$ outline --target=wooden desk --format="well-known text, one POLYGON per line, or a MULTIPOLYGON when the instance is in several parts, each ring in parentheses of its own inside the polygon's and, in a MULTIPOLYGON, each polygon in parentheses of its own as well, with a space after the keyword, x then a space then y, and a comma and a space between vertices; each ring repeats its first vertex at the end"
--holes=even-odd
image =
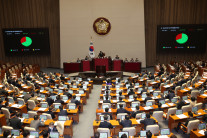
POLYGON ((179 97, 182 98, 182 96, 186 96, 191 90, 190 88, 184 88, 186 89, 178 90, 177 92, 177 96, 181 96, 179 97))
MULTIPOLYGON (((205 103, 207 100, 207 96, 203 95, 198 95, 197 98, 197 103, 205 103)), ((205 94, 207 94, 206 92, 205 94)))
POLYGON ((0 122, 1 126, 6 126, 7 125, 6 122, 5 114, 0 114, 0 122))
POLYGON ((190 134, 190 138, 206 138, 206 136, 199 133, 200 130, 194 130, 196 131, 192 130, 191 130, 190 134))

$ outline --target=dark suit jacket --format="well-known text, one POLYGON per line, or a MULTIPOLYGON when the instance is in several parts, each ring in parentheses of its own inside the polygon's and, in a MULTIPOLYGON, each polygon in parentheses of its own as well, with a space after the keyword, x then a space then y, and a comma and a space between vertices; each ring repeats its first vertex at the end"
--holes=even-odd
POLYGON ((59 116, 67 116, 68 115, 67 110, 63 110, 59 112, 58 115, 59 116))
POLYGON ((111 103, 111 101, 109 100, 104 100, 103 103, 111 103))
POLYGON ((142 111, 135 111, 137 112, 133 112, 131 116, 131 117, 135 118, 136 116, 136 114, 143 113, 142 111))
POLYGON ((146 105, 147 100, 152 100, 152 98, 150 97, 146 97, 144 102, 146 105))
POLYGON ((185 105, 185 102, 182 100, 177 104, 177 108, 179 109, 183 108, 181 107, 185 105))
POLYGON ((156 123, 155 120, 150 118, 151 119, 146 119, 148 118, 145 119, 140 121, 140 123, 144 124, 144 128, 146 131, 146 126, 149 125, 154 125, 156 123))
POLYGON ((120 122, 120 126, 121 125, 124 127, 131 127, 132 125, 132 121, 130 120, 124 120, 120 122))
POLYGON ((99 128, 109 128, 109 129, 113 128, 112 124, 106 121, 102 122, 101 122, 99 126, 99 128))
POLYGON ((175 95, 174 93, 171 93, 167 94, 167 96, 165 98, 170 100, 170 102, 172 98, 176 96, 175 95))
POLYGON ((58 132, 57 128, 55 127, 52 128, 54 129, 50 129, 48 126, 48 130, 49 134, 51 132, 58 132))
POLYGON ((61 104, 65 102, 60 99, 57 100, 53 103, 61 103, 61 104))
POLYGON ((112 114, 107 112, 104 113, 101 114, 104 115, 109 115, 110 116, 110 120, 114 119, 112 118, 112 114))
POLYGON ((121 113, 125 113, 130 114, 130 112, 123 108, 119 108, 118 110, 117 108, 117 113, 115 114, 121 113))
POLYGON ((50 107, 54 102, 53 99, 49 97, 47 97, 46 101, 50 107))
POLYGON ((15 117, 11 119, 10 122, 10 126, 14 128, 12 129, 21 129, 22 124, 20 119, 16 117, 15 117))
POLYGON ((163 108, 157 108, 153 111, 164 111, 163 108))
POLYGON ((143 89, 141 92, 142 95, 143 92, 147 92, 147 89, 143 89))
POLYGON ((51 115, 52 119, 56 118, 55 117, 55 116, 54 112, 50 111, 47 111, 46 113, 51 115))

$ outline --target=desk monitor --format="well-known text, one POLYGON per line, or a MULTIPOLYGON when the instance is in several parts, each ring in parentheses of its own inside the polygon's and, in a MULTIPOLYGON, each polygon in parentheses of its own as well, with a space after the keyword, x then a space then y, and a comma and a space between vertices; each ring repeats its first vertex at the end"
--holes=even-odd
POLYGON ((54 100, 56 100, 56 96, 49 96, 54 100))
POLYGON ((53 138, 59 138, 59 133, 57 132, 50 132, 50 137, 53 138))
POLYGON ((192 112, 194 113, 198 111, 198 107, 196 106, 192 108, 192 112))
POLYGON ((142 91, 143 89, 144 88, 139 88, 138 91, 142 91))
POLYGON ((2 134, 2 128, 0 128, 0 134, 2 134))
POLYGON ((25 113, 23 113, 22 116, 22 118, 29 119, 29 114, 25 113))
POLYGON ((126 84, 126 88, 129 89, 127 88, 131 85, 130 84, 126 84))
POLYGON ((118 136, 119 134, 119 138, 121 138, 122 135, 125 134, 127 135, 127 138, 129 138, 129 132, 127 131, 121 131, 123 132, 119 132, 118 136))
POLYGON ((20 105, 24 105, 24 102, 21 100, 19 100, 18 103, 20 105))
POLYGON ((129 99, 134 99, 134 96, 133 95, 129 95, 129 99))
POLYGON ((16 129, 12 129, 11 132, 11 136, 13 134, 15 136, 20 136, 20 131, 16 129))
POLYGON ((146 117, 146 113, 142 113, 141 115, 141 119, 145 119, 146 117))
POLYGON ((100 137, 98 138, 108 138, 108 133, 106 132, 100 132, 100 137))
POLYGON ((121 120, 124 120, 125 119, 125 115, 121 115, 121 120))
POLYGON ((44 87, 41 87, 40 90, 44 90, 44 87))
POLYGON ((182 113, 184 112, 180 109, 181 110, 176 110, 176 115, 184 114, 182 113))
POLYGON ((36 138, 39 138, 39 132, 35 131, 30 131, 30 136, 32 136, 36 138))
POLYGON ((63 85, 64 88, 67 88, 69 86, 67 85, 63 85))
POLYGON ((165 104, 165 100, 159 100, 159 103, 164 104, 165 104))
POLYGON ((81 99, 81 97, 80 96, 76 96, 76 100, 80 101, 81 99))
POLYGON ((146 137, 146 133, 147 131, 146 130, 142 130, 141 132, 140 130, 140 137, 146 137))
POLYGON ((87 81, 83 82, 87 85, 90 83, 87 81))
POLYGON ((118 93, 122 91, 117 89, 116 92, 118 94, 120 94, 118 93))
POLYGON ((27 93, 28 92, 23 92, 23 95, 26 95, 27 93))
POLYGON ((60 104, 54 104, 54 108, 57 109, 59 109, 60 104))
POLYGON ((67 116, 58 116, 58 121, 66 121, 67 120, 67 116))
POLYGON ((153 95, 153 97, 155 97, 159 95, 159 93, 158 92, 154 92, 153 95))
POLYGON ((79 94, 84 94, 84 90, 79 90, 79 94))
POLYGON ((198 125, 198 129, 201 130, 206 129, 206 123, 201 123, 198 125))
POLYGON ((72 82, 69 80, 66 82, 70 84, 72 82))
POLYGON ((116 85, 116 88, 120 88, 120 85, 116 85))
POLYGON ((1 100, 4 101, 5 101, 5 97, 1 97, 1 100))
POLYGON ((50 88, 49 91, 52 92, 53 92, 53 89, 50 88))
POLYGON ((76 105, 68 105, 68 109, 71 110, 75 110, 76 109, 76 105))
POLYGON ((172 80, 169 82, 173 83, 175 81, 172 80))
POLYGON ((68 100, 68 98, 65 94, 62 98, 64 100, 68 100))
POLYGON ((78 81, 82 81, 82 78, 78 78, 78 81))
POLYGON ((41 98, 45 98, 45 95, 43 94, 40 95, 41 98))
POLYGON ((164 91, 164 95, 167 95, 168 93, 168 91, 164 91))
POLYGON ((63 90, 58 90, 58 93, 63 93, 63 90))
POLYGON ((135 86, 139 86, 139 83, 135 83, 135 86))
POLYGON ((168 85, 167 81, 166 83, 165 81, 164 85, 168 85))
POLYGON ((77 86, 75 85, 73 85, 73 88, 77 88, 77 86))
POLYGON ((149 88, 148 86, 148 90, 152 90, 153 89, 151 85, 149 88))
POLYGON ((185 88, 184 86, 181 86, 181 90, 185 88))
POLYGON ((184 99, 182 100, 187 100, 189 98, 186 96, 181 97, 184 99))
POLYGON ((47 115, 40 115, 40 120, 43 120, 41 119, 46 120, 47 120, 47 115))
POLYGON ((102 109, 109 108, 109 105, 105 104, 103 104, 102 107, 102 109))
POLYGON ((143 93, 142 96, 142 98, 146 98, 147 97, 146 93, 143 93))
POLYGON ((153 105, 152 102, 146 102, 146 106, 152 106, 153 105))
POLYGON ((41 106, 41 108, 47 108, 48 106, 48 104, 46 103, 42 103, 41 106))
POLYGON ((83 89, 87 89, 87 85, 83 85, 83 89))
POLYGON ((161 129, 160 134, 163 135, 170 135, 170 129, 168 128, 163 128, 165 129, 161 129))
POLYGON ((14 103, 14 100, 9 98, 9 103, 14 103))
POLYGON ((73 94, 73 90, 69 90, 69 93, 72 94, 73 94))
POLYGON ((139 106, 139 103, 132 103, 131 106, 131 108, 136 108, 136 106, 139 106))
POLYGON ((55 84, 56 88, 59 84, 55 84))
POLYGON ((178 99, 176 98, 172 98, 171 101, 172 103, 176 103, 178 99))

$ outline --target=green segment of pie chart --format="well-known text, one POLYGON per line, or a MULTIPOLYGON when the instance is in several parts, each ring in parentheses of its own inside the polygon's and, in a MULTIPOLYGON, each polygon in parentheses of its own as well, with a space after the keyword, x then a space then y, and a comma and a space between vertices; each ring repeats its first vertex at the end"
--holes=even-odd
POLYGON ((30 37, 26 37, 26 41, 22 43, 23 46, 28 47, 32 44, 32 39, 30 37))
POLYGON ((182 38, 181 38, 177 40, 176 39, 177 43, 182 44, 186 43, 188 40, 188 35, 187 35, 183 33, 182 34, 182 38))

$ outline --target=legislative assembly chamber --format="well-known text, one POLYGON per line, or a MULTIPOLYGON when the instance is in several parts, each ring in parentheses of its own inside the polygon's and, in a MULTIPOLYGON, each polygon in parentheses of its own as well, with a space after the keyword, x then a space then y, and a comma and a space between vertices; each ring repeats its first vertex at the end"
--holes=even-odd
POLYGON ((207 138, 207 7, 207 0, 0 0, 0 138, 207 138))

